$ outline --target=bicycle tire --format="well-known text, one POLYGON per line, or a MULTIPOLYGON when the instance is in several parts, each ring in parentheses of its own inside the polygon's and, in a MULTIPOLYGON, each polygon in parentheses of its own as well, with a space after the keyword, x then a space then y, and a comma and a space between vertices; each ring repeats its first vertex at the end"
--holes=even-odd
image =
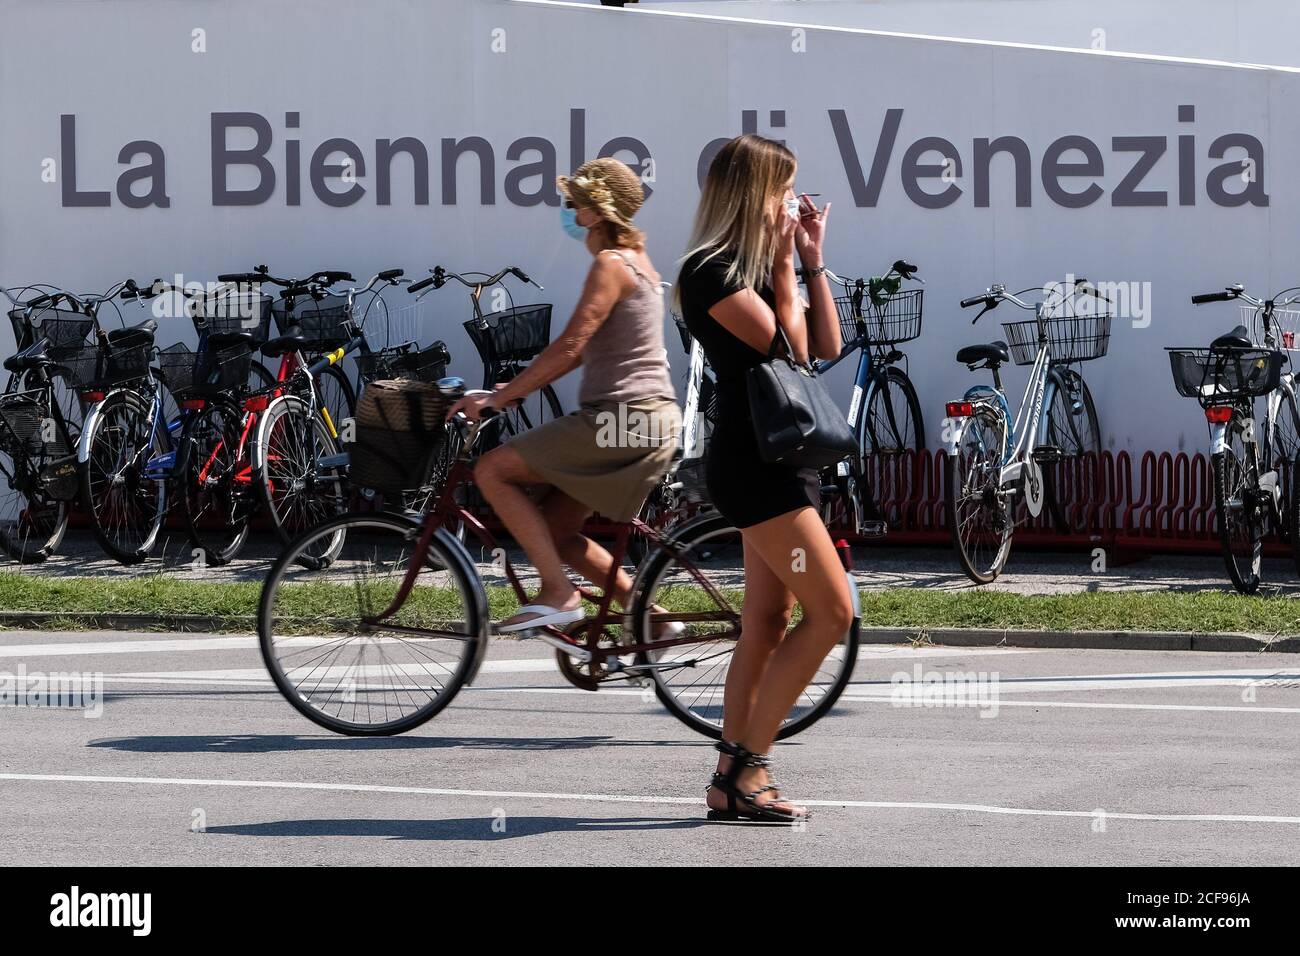
POLYGON ((187 530, 191 541, 208 565, 219 566, 227 564, 239 553, 248 537, 255 501, 251 484, 237 479, 241 464, 238 452, 242 432, 243 414, 238 404, 230 401, 213 400, 186 421, 182 435, 184 468, 178 478, 181 485, 181 498, 187 530))
MULTIPOLYGON (((277 537, 284 546, 316 524, 343 512, 348 493, 346 479, 341 469, 331 466, 318 475, 312 473, 318 458, 338 455, 337 446, 320 416, 309 415, 308 405, 296 396, 282 395, 271 402, 259 419, 250 456, 252 478, 259 500, 277 537), (308 448, 308 441, 314 443, 314 449, 308 448)), ((331 555, 326 551, 315 558, 328 559, 331 555)))
MULTIPOLYGON (((651 615, 660 586, 677 561, 675 554, 716 548, 719 542, 739 537, 739 532, 720 514, 711 514, 689 521, 668 536, 670 547, 657 547, 645 560, 634 583, 631 610, 633 634, 638 645, 651 644, 655 639, 651 615)), ((663 658, 652 658, 649 652, 640 652, 635 659, 636 666, 647 669, 658 699, 673 716, 695 731, 713 739, 721 739, 723 714, 721 706, 714 706, 719 690, 724 685, 732 651, 729 647, 721 647, 708 660, 717 661, 708 668, 714 677, 706 710, 715 716, 710 717, 700 712, 699 704, 685 705, 665 680, 665 675, 677 672, 663 667, 663 658)), ((850 681, 858 653, 860 617, 856 615, 842 641, 827 655, 827 661, 835 659, 824 685, 819 685, 815 700, 806 688, 804 693, 812 703, 792 718, 787 718, 777 733, 777 739, 785 739, 806 730, 833 707, 850 681)), ((672 614, 659 614, 656 624, 672 621, 672 614)), ((727 608, 735 617, 735 628, 739 629, 739 610, 727 608)), ((715 642, 681 645, 692 650, 715 642)), ((700 688, 700 680, 687 685, 691 691, 700 688)), ((724 634, 717 642, 729 640, 724 634)), ((699 621, 683 621, 688 626, 699 621)))
MULTIPOLYGON (((0 529, 0 549, 19 564, 40 564, 54 554, 65 535, 71 509, 70 502, 43 493, 38 489, 37 468, 30 458, 16 459, 12 452, 0 450, 0 479, 9 487, 11 494, 0 498, 0 529), (7 518, 11 514, 15 515, 12 526, 7 518)), ((60 396, 61 379, 51 379, 40 370, 33 370, 20 379, 12 375, 6 394, 16 391, 49 387, 49 401, 58 427, 62 429, 64 445, 70 455, 75 454, 79 418, 74 422, 68 421, 66 403, 69 396, 79 400, 79 395, 63 386, 60 396)), ((74 400, 72 408, 81 407, 74 400)))
MULTIPOLYGON (((114 462, 122 456, 114 449, 134 448, 150 426, 151 405, 135 392, 122 390, 109 394, 93 414, 86 461, 79 463, 82 504, 90 519, 92 533, 106 554, 123 564, 132 565, 144 561, 152 551, 167 510, 167 480, 146 477, 138 450, 130 463, 119 469, 114 462), (121 514, 122 536, 115 535, 109 523, 113 516, 121 514), (148 497, 150 486, 154 490, 153 505, 148 497), (128 497, 124 503, 119 503, 124 493, 128 497)), ((152 423, 153 438, 148 447, 157 458, 167 451, 167 429, 159 421, 152 423)))
POLYGON ((951 539, 962 569, 974 583, 987 584, 995 581, 1005 566, 1010 551, 1014 522, 1010 504, 1000 488, 1000 470, 1005 450, 1006 420, 1001 411, 979 404, 962 426, 956 442, 957 453, 945 455, 945 513, 951 539), (996 536, 997 545, 987 562, 973 549, 981 528, 973 527, 970 538, 963 537, 963 529, 978 518, 986 518, 990 535, 996 536), (963 447, 972 424, 987 429, 987 435, 981 435, 967 453, 968 463, 963 461, 963 447), (978 499, 973 517, 964 518, 963 505, 978 499), (966 470, 976 475, 978 483, 966 481, 966 470))
POLYGON ((1242 440, 1242 427, 1235 418, 1226 426, 1225 451, 1212 454, 1217 527, 1226 568, 1235 590, 1247 595, 1256 593, 1261 582, 1263 540, 1267 522, 1252 499, 1258 484, 1257 464, 1253 464, 1242 440), (1242 454, 1233 449, 1234 444, 1240 445, 1242 454))
MULTIPOLYGON (((1044 403, 1048 412, 1044 422, 1044 440, 1040 443, 1057 447, 1062 451, 1063 461, 1070 459, 1085 463, 1092 462, 1094 470, 1089 487, 1096 487, 1101 447, 1100 424, 1091 392, 1082 376, 1073 371, 1064 372, 1059 368, 1051 368, 1044 403), (1078 379, 1080 411, 1076 413, 1067 403, 1070 392, 1068 375, 1078 379)), ((1067 518, 1059 493, 1058 473, 1061 463, 1047 463, 1043 468, 1045 502, 1050 512, 1051 519, 1059 532, 1065 534, 1077 530, 1067 518)))
MULTIPOLYGON (((349 593, 369 610, 385 598, 413 560, 421 524, 410 517, 380 512, 341 514, 296 537, 274 562, 262 590, 258 610, 259 651, 278 690, 299 713, 328 730, 350 736, 387 736, 411 730, 437 715, 475 675, 487 650, 490 623, 486 593, 473 563, 463 547, 440 528, 432 537, 423 563, 431 572, 448 576, 465 603, 457 631, 426 631, 460 648, 454 665, 432 695, 413 676, 410 666, 381 671, 379 677, 399 684, 401 693, 413 702, 417 689, 429 697, 428 702, 385 720, 360 720, 356 700, 337 699, 337 693, 347 682, 366 681, 375 663, 343 667, 342 679, 327 691, 324 686, 336 664, 320 662, 327 655, 333 655, 349 641, 372 634, 362 622, 341 616, 349 593), (332 617, 303 619, 301 632, 292 615, 277 615, 277 607, 296 607, 285 591, 298 582, 308 587, 318 600, 331 572, 338 573, 340 582, 350 569, 355 573, 351 584, 338 583, 339 597, 325 602, 332 617), (313 540, 324 537, 354 542, 370 561, 364 569, 348 563, 348 554, 303 572, 303 554, 322 550, 313 540), (289 669, 283 651, 296 645, 310 648, 302 653, 315 656, 289 669), (378 538, 384 537, 399 549, 388 562, 376 561, 378 538), (360 589, 382 579, 374 570, 387 568, 384 591, 362 597, 360 589), (352 719, 342 719, 342 704, 352 703, 352 719), (309 689, 293 678, 304 667, 303 681, 314 681, 309 689), (411 546, 410 558, 399 551, 404 541, 411 546), (338 713, 329 713, 332 702, 339 703, 338 713), (347 633, 355 623, 358 635, 347 633)), ((380 706, 367 699, 364 710, 368 719, 380 706)), ((389 642, 405 649, 413 637, 398 637, 389 642)), ((381 716, 390 717, 397 705, 385 701, 381 716)), ((384 657, 382 641, 377 638, 371 646, 380 658, 384 657)), ((419 613, 416 606, 405 602, 398 612, 419 613)), ((367 645, 363 643, 357 660, 365 662, 367 645)), ((358 688, 348 687, 354 699, 358 688)), ((389 690, 382 682, 376 690, 389 690)))

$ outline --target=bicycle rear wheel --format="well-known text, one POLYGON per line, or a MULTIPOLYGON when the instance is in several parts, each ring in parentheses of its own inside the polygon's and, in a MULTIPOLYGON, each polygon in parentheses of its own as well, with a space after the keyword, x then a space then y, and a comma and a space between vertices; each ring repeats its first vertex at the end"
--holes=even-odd
POLYGON ((1263 539, 1269 527, 1268 509, 1259 485, 1259 473, 1252 447, 1247 447, 1244 429, 1235 417, 1227 426, 1224 451, 1212 455, 1217 522, 1224 561, 1234 588, 1244 594, 1253 594, 1258 590, 1261 579, 1262 551, 1263 539))
POLYGON ((403 516, 381 513, 341 515, 296 538, 274 563, 262 591, 258 613, 259 644, 264 661, 278 689, 295 709, 312 721, 336 733, 358 736, 397 734, 418 726, 438 713, 474 675, 487 648, 489 622, 485 591, 465 551, 441 529, 432 537, 423 555, 416 552, 421 534, 421 523, 403 516), (412 564, 419 569, 413 589, 394 614, 375 620, 395 599, 412 564), (335 538, 345 543, 329 561, 302 560, 332 549, 335 538))
POLYGON ((222 401, 213 401, 186 422, 182 438, 185 466, 180 478, 186 523, 191 540, 210 565, 224 565, 236 556, 246 540, 256 503, 251 483, 245 475, 241 481, 240 472, 245 463, 240 455, 243 415, 239 405, 222 401))
MULTIPOLYGON (((252 455, 252 476, 260 502, 265 508, 275 531, 286 545, 304 531, 346 510, 347 484, 340 465, 321 465, 321 459, 337 458, 338 449, 322 418, 309 413, 307 404, 295 396, 280 396, 268 406, 257 426, 257 439, 252 455)), ((342 540, 342 531, 332 543, 323 539, 316 542, 325 549, 315 556, 302 551, 303 560, 330 559, 342 540)))
MULTIPOLYGON (((697 732, 720 740, 723 726, 725 683, 739 631, 744 597, 743 579, 719 580, 715 573, 706 578, 712 556, 723 554, 733 557, 741 547, 741 534, 720 515, 708 515, 685 524, 669 537, 669 547, 658 547, 645 561, 634 586, 631 612, 636 643, 641 646, 669 639, 662 634, 666 624, 680 623, 696 641, 638 654, 634 666, 653 681, 656 695, 672 715, 697 732)), ((857 617, 840 642, 830 651, 779 730, 777 739, 785 739, 806 729, 831 709, 849 682, 857 658, 859 642, 859 621, 857 617)))
POLYGON ((21 455, 16 459, 5 449, 0 450, 0 549, 21 564, 35 564, 43 562, 56 551, 66 530, 69 512, 68 502, 54 499, 41 488, 32 459, 21 455))
POLYGON ((1058 478, 1059 469, 1078 463, 1076 494, 1094 489, 1098 481, 1099 456, 1102 449, 1099 421, 1091 393, 1082 376, 1072 369, 1054 369, 1050 374, 1045 403, 1047 410, 1042 443, 1060 452, 1061 462, 1046 462, 1043 467, 1045 499, 1058 531, 1065 534, 1078 529, 1067 517, 1061 498, 1061 483, 1058 478))
POLYGON ((956 454, 945 454, 945 485, 946 515, 951 537, 961 566, 971 580, 979 584, 992 583, 1001 572, 1009 554, 1014 525, 1011 501, 1000 486, 1007 426, 1005 417, 997 410, 981 404, 960 427, 956 454))

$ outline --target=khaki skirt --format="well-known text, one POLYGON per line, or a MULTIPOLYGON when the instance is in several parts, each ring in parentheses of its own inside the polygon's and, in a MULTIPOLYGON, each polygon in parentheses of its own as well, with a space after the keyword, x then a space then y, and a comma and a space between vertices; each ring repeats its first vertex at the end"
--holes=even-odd
POLYGON ((526 431, 507 442, 544 481, 613 521, 628 521, 637 514, 649 493, 669 470, 680 439, 681 413, 674 400, 654 399, 630 402, 589 403, 571 414, 526 431))

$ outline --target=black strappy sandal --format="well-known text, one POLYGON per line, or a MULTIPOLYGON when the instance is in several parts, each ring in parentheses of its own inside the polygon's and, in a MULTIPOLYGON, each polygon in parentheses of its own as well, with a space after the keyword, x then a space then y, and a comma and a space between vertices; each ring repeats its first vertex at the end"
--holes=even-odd
POLYGON ((727 772, 715 772, 708 789, 716 788, 727 796, 728 805, 726 810, 709 809, 705 819, 720 821, 734 821, 743 820, 791 825, 801 823, 810 818, 811 812, 793 813, 768 804, 759 804, 756 799, 762 794, 771 791, 779 791, 779 787, 774 782, 747 793, 741 792, 736 784, 739 775, 747 768, 769 768, 771 763, 768 755, 756 755, 744 749, 741 745, 723 740, 715 748, 732 759, 727 772))

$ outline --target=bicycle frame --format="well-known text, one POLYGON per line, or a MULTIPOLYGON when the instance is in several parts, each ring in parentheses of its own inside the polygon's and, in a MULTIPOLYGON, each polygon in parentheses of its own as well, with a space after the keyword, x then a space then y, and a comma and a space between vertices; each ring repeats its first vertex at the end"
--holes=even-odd
MULTIPOLYGON (((550 626, 534 631, 541 639, 582 661, 600 663, 608 659, 718 639, 717 633, 702 637, 684 637, 645 644, 620 645, 614 648, 600 648, 599 641, 606 627, 621 626, 627 622, 627 614, 613 609, 613 585, 626 553, 628 541, 633 534, 644 535, 667 548, 679 562, 683 556, 669 542, 638 518, 618 525, 613 548, 611 570, 599 594, 582 584, 577 585, 581 598, 597 605, 596 613, 580 624, 586 636, 585 642, 574 639, 558 628, 550 626)), ((470 478, 472 467, 470 452, 485 421, 472 427, 434 505, 424 516, 410 566, 390 605, 378 614, 363 620, 368 626, 401 633, 422 634, 423 629, 385 623, 385 619, 397 613, 409 596, 423 567, 425 554, 434 535, 451 519, 460 520, 485 548, 499 554, 499 545, 491 533, 478 519, 455 500, 455 491, 470 478)), ((694 580, 724 607, 727 603, 715 586, 702 572, 685 562, 694 580)), ((527 603, 527 593, 507 558, 502 569, 520 604, 527 603)), ((674 616, 677 621, 710 621, 728 619, 710 611, 674 616)), ((739 634, 739 615, 733 612, 730 616, 739 634)), ((647 668, 631 665, 622 669, 631 673, 647 668)))

